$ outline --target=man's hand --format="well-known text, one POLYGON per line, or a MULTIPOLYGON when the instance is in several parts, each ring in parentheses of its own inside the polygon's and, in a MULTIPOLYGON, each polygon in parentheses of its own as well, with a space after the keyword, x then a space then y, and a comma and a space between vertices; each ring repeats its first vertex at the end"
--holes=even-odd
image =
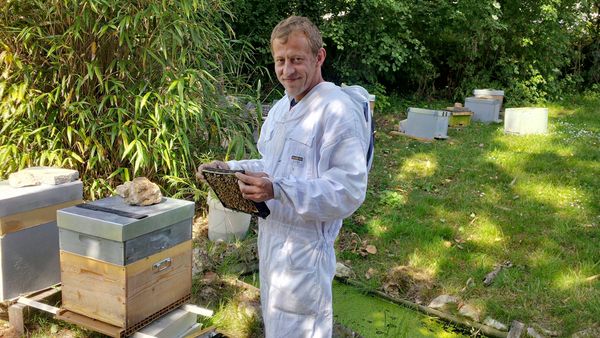
POLYGON ((246 174, 238 173, 235 174, 238 179, 238 183, 241 191, 244 198, 256 202, 261 202, 269 200, 274 197, 273 186, 266 173, 262 172, 246 172, 246 174))
POLYGON ((203 169, 210 168, 225 169, 229 169, 229 167, 227 163, 220 161, 215 160, 211 162, 202 164, 198 167, 196 174, 196 178, 205 183, 206 183, 205 177, 203 176, 202 171, 203 169))

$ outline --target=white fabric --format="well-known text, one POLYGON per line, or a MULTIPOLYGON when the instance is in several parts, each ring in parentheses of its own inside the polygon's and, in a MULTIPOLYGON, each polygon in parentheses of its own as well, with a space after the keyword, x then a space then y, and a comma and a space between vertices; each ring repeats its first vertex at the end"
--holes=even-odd
POLYGON ((375 96, 369 94, 367 90, 360 86, 356 85, 349 86, 342 84, 342 90, 347 94, 360 105, 363 109, 363 113, 369 132, 369 138, 367 156, 367 167, 369 172, 371 168, 374 155, 374 132, 375 132, 373 119, 373 112, 369 103, 370 100, 374 100, 375 96))
POLYGON ((258 149, 261 155, 261 159, 227 162, 231 168, 266 172, 272 179, 275 197, 266 202, 272 213, 265 219, 259 219, 259 245, 261 301, 266 337, 330 337, 332 333, 332 304, 331 285, 335 270, 334 241, 341 227, 343 218, 352 214, 364 201, 367 184, 367 168, 365 156, 369 140, 369 134, 361 105, 333 83, 323 82, 315 87, 290 110, 290 98, 285 96, 272 108, 262 128, 258 142, 258 149))

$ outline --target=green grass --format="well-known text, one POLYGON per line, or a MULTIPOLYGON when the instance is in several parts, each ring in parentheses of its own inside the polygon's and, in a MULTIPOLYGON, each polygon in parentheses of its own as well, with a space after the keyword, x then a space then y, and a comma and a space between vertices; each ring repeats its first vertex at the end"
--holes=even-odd
POLYGON ((464 335, 446 330, 441 323, 432 318, 379 298, 363 294, 360 290, 354 287, 336 282, 333 284, 333 303, 334 320, 351 329, 365 338, 392 337, 421 338, 429 337, 446 338, 464 337, 464 335))
MULTIPOLYGON (((390 269, 396 266, 408 266, 428 273, 434 281, 434 287, 429 296, 446 293, 456 295, 477 306, 485 314, 509 324, 513 320, 539 324, 547 328, 569 334, 590 326, 600 318, 600 281, 585 281, 589 277, 600 273, 600 129, 600 94, 588 93, 559 103, 549 104, 549 131, 547 135, 523 136, 505 135, 501 124, 486 125, 477 123, 461 130, 449 129, 449 140, 425 143, 390 133, 404 117, 406 106, 418 103, 395 102, 389 110, 379 114, 375 161, 371 172, 367 200, 354 216, 346 221, 343 232, 354 232, 378 248, 378 254, 363 257, 338 245, 338 260, 349 260, 358 277, 364 276, 368 268, 376 268, 374 279, 381 281, 390 269), (510 259, 514 266, 501 273, 491 286, 485 288, 481 281, 496 265, 510 259), (464 289, 468 278, 473 278, 475 286, 464 289)), ((382 285, 371 282, 374 288, 382 285)))

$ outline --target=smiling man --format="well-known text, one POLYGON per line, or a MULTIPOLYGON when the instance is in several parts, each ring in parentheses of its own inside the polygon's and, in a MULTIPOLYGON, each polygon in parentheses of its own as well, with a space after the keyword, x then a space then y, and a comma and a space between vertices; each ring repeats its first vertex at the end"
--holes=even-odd
POLYGON ((261 301, 266 337, 331 337, 333 324, 332 307, 332 282, 336 266, 334 243, 345 217, 350 216, 364 201, 367 184, 367 152, 371 136, 363 114, 367 98, 354 91, 346 91, 332 83, 323 81, 321 69, 326 57, 320 32, 307 18, 292 16, 279 23, 271 34, 271 47, 277 78, 285 89, 285 96, 274 105, 263 125, 257 145, 261 159, 223 162, 215 161, 199 166, 197 176, 203 180, 201 170, 206 167, 244 169, 246 174, 237 173, 241 192, 245 198, 255 201, 265 201, 272 213, 265 219, 260 219, 258 240, 261 301))

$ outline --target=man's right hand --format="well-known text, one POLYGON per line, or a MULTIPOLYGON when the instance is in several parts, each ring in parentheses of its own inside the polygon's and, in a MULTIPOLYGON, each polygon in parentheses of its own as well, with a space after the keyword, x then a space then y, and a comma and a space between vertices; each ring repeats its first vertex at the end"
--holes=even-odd
POLYGON ((205 177, 203 176, 202 171, 203 169, 210 168, 225 169, 229 169, 229 167, 227 163, 220 161, 215 160, 211 162, 202 164, 198 167, 196 174, 196 178, 205 183, 206 183, 205 177))

